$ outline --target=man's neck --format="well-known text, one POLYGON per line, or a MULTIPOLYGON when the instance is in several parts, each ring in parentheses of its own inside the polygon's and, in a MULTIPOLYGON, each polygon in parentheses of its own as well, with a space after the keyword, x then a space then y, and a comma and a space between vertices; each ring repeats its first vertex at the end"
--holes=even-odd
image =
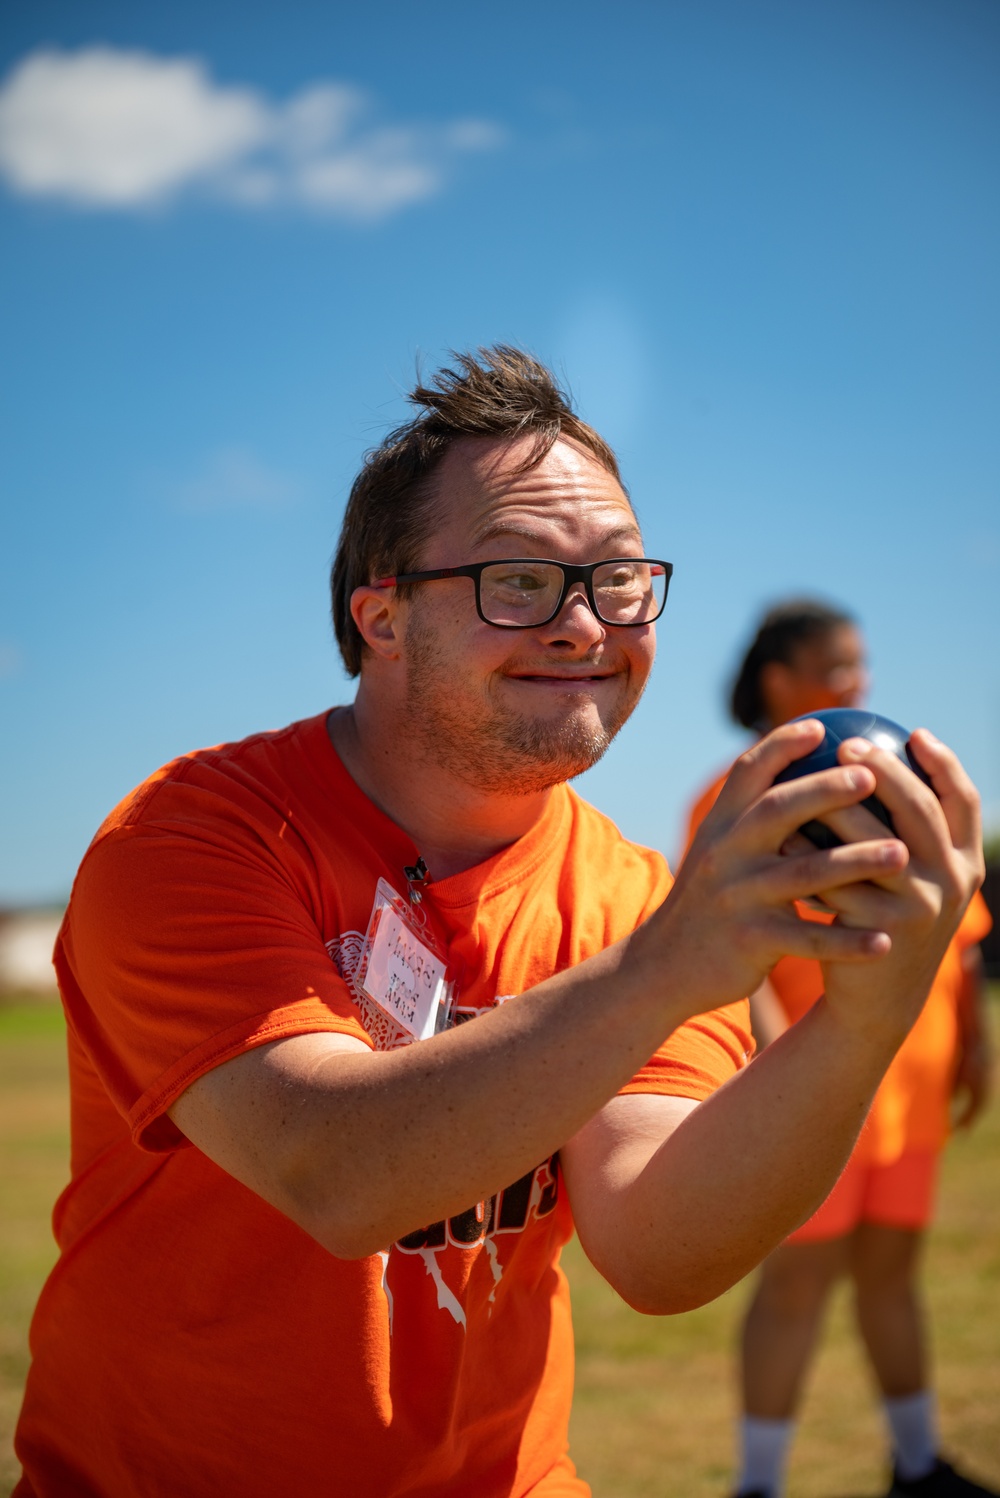
POLYGON ((433 878, 444 878, 476 866, 519 839, 535 825, 545 811, 551 791, 516 796, 482 792, 430 759, 415 745, 400 754, 398 737, 370 711, 360 696, 352 706, 333 709, 326 720, 329 737, 345 768, 368 798, 410 836, 433 878))

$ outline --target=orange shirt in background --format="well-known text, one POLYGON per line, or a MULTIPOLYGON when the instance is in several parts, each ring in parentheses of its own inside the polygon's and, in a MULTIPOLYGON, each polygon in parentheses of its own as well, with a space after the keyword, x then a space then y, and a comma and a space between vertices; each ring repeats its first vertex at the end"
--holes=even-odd
POLYGON ((948 1138, 950 1105, 960 1043, 959 1011, 964 985, 963 953, 980 942, 992 927, 992 918, 980 892, 976 892, 938 970, 922 1012, 897 1053, 879 1089, 869 1117, 872 1153, 876 1163, 888 1163, 905 1153, 940 1149, 948 1138))
MULTIPOLYGON (((878 1090, 857 1148, 872 1164, 889 1164, 905 1153, 939 1150, 949 1133, 949 1108, 959 1043, 958 1012, 963 986, 963 952, 980 941, 992 927, 992 919, 981 894, 977 892, 948 948, 919 1017, 897 1053, 878 1090)), ((790 1024, 798 1020, 823 993, 823 981, 818 961, 788 956, 777 963, 768 977, 790 1024)), ((685 852, 702 820, 712 808, 727 777, 728 769, 710 783, 694 802, 689 815, 685 852)), ((799 903, 798 914, 807 919, 829 919, 799 903)))
MULTIPOLYGON (((331 748, 323 715, 271 734, 185 756, 157 772, 113 813, 95 838, 79 873, 55 954, 70 1036, 73 1176, 54 1213, 61 1256, 43 1292, 31 1331, 33 1358, 16 1445, 25 1470, 18 1498, 85 1493, 134 1498, 258 1498, 334 1492, 360 1497, 565 1498, 587 1494, 566 1452, 573 1358, 568 1290, 557 1259, 573 1227, 555 1156, 460 1216, 416 1230, 371 1258, 342 1262, 186 1142, 167 1111, 194 1078, 251 1048, 287 1036, 324 1030, 384 1046, 400 1039, 373 1006, 362 1012, 350 987, 381 876, 402 894, 419 850, 357 787, 331 748)), ((578 963, 631 931, 664 900, 671 878, 661 855, 626 842, 610 822, 562 785, 530 833, 480 866, 430 885, 427 896, 456 968, 463 1020, 578 963)), ((675 1031, 624 1090, 703 1098, 744 1064, 751 1044, 745 1003, 702 1016, 675 1031)))

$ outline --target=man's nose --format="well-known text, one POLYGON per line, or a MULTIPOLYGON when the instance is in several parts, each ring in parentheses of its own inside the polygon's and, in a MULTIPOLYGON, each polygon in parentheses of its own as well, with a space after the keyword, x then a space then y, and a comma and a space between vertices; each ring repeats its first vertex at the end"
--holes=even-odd
POLYGON ((576 583, 569 590, 557 615, 539 630, 542 636, 549 644, 563 640, 586 649, 603 639, 607 632, 606 627, 593 612, 582 583, 576 583))

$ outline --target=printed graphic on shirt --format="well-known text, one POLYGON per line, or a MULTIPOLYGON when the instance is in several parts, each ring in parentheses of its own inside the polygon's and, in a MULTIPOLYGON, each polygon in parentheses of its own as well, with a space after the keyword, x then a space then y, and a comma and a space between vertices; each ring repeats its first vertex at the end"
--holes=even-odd
POLYGON ((362 990, 356 989, 353 980, 361 961, 365 944, 365 932, 350 930, 326 943, 326 948, 340 976, 348 985, 359 1010, 362 1024, 377 1051, 388 1051, 411 1042, 412 1038, 403 1027, 362 990))
POLYGON ((447 1244, 466 1249, 478 1247, 488 1239, 504 1234, 522 1232, 530 1220, 545 1217, 554 1210, 558 1199, 558 1155, 554 1155, 497 1194, 456 1216, 404 1236, 394 1246, 405 1252, 417 1252, 426 1247, 443 1247, 447 1244))
POLYGON ((558 1198, 558 1155, 554 1155, 498 1194, 454 1217, 408 1234, 394 1243, 388 1255, 383 1255, 383 1286, 389 1306, 390 1332, 392 1325, 392 1300, 388 1282, 390 1257, 393 1252, 419 1256, 436 1289, 438 1308, 447 1311, 459 1325, 466 1327, 465 1308, 444 1280, 443 1258, 448 1247, 486 1252, 493 1279, 489 1302, 492 1307, 503 1273, 498 1241, 503 1235, 520 1235, 531 1222, 547 1217, 555 1208, 558 1198))

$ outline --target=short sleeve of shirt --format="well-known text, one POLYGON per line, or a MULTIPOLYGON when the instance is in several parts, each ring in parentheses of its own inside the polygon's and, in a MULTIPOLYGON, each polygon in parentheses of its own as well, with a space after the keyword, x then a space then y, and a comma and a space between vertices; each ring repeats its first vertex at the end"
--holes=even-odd
POLYGON ((347 988, 331 959, 293 872, 260 830, 222 819, 193 829, 148 821, 115 828, 95 841, 79 873, 55 957, 69 1018, 114 1104, 127 1121, 136 1143, 149 1150, 169 1149, 186 1142, 164 1112, 197 1076, 257 1045, 302 1033, 334 1030, 369 1043, 347 988))
POLYGON ((753 1054, 754 1046, 749 1019, 749 1003, 743 1001, 694 1017, 671 1034, 650 1060, 621 1091, 622 1094, 653 1093, 703 1100, 748 1063, 753 1054))

